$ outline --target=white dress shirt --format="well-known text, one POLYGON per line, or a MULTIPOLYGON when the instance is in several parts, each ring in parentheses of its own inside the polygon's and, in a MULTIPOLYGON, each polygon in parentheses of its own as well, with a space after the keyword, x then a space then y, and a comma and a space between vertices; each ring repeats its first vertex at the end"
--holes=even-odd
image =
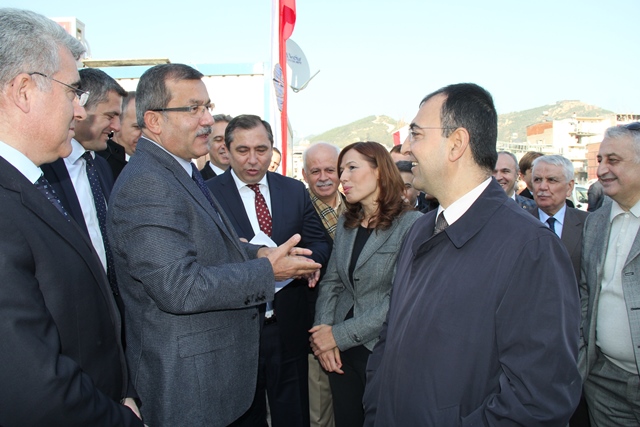
POLYGON ((451 225, 466 213, 466 212, 480 196, 485 189, 487 188, 491 181, 492 177, 489 178, 473 189, 461 197, 444 210, 441 205, 437 211, 436 219, 442 211, 448 225, 451 225))
MULTIPOLYGON (((556 220, 554 227, 555 234, 559 237, 563 236, 562 235, 564 220, 566 212, 566 202, 560 210, 553 215, 556 220)), ((547 221, 550 216, 538 208, 539 217, 540 221, 544 223, 550 228, 547 221)))
POLYGON ((640 228, 640 202, 636 203, 628 212, 623 210, 617 202, 613 201, 610 215, 611 227, 606 254, 605 255, 596 324, 596 343, 605 356, 613 363, 619 367, 633 374, 638 374, 631 334, 627 309, 622 284, 622 270, 640 228))
MULTIPOLYGON (((261 232, 258 220, 255 205, 255 199, 256 193, 246 185, 247 184, 240 180, 233 170, 231 170, 231 174, 237 187, 253 230, 256 235, 260 230, 261 232)), ((270 201, 270 193, 266 174, 258 183, 260 191, 265 199, 270 214, 272 215, 272 211, 270 201)), ((239 236, 243 237, 247 238, 247 236, 239 236)))
POLYGON ((31 183, 35 184, 38 179, 42 176, 42 172, 40 168, 34 164, 31 160, 22 153, 11 146, 1 141, 0 142, 0 156, 3 158, 13 166, 28 179, 31 183))
MULTIPOLYGON (((99 257, 106 272, 107 266, 106 254, 102 235, 100 228, 92 192, 86 170, 86 162, 82 155, 87 151, 77 140, 71 139, 72 151, 70 155, 64 159, 64 161, 77 196, 89 234, 90 239, 99 257)), ((91 151, 91 155, 95 158, 95 153, 91 151)))

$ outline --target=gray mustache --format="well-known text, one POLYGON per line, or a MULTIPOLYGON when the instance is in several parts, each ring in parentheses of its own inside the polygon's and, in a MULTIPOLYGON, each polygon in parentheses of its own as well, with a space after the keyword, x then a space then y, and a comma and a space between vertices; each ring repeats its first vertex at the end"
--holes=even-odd
POLYGON ((200 136, 204 134, 211 134, 212 132, 212 127, 210 126, 205 126, 197 132, 196 136, 200 136))

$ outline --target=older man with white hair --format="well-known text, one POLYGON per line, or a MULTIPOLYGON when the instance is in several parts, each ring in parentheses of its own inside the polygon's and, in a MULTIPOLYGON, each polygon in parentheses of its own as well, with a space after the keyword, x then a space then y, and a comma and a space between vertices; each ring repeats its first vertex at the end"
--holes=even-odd
POLYGON ((582 306, 582 345, 580 351, 579 365, 584 379, 584 392, 588 405, 592 426, 636 426, 640 424, 640 302, 640 213, 640 122, 608 128, 597 155, 598 165, 597 174, 606 195, 614 200, 589 215, 585 223, 582 259, 582 271, 580 283, 582 306))

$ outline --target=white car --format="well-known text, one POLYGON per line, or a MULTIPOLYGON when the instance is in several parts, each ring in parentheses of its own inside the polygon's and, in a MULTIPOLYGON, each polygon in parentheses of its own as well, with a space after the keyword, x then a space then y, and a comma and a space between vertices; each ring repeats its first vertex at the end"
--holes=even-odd
POLYGON ((581 209, 579 210, 587 211, 588 205, 588 191, 586 187, 578 185, 575 185, 572 194, 570 198, 574 204, 576 209, 581 209))

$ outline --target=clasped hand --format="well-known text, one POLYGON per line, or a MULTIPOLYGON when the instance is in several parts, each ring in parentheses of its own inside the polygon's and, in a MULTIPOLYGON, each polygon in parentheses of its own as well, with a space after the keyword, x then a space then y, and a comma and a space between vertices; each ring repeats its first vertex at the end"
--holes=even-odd
POLYGON ((287 242, 277 247, 273 248, 264 247, 259 249, 258 253, 258 257, 267 257, 271 263, 276 281, 282 281, 291 278, 304 278, 308 279, 310 287, 314 287, 318 281, 321 265, 307 257, 312 254, 312 250, 296 247, 302 237, 298 234, 294 234, 287 242))
POLYGON ((314 354, 318 359, 323 367, 327 372, 344 373, 341 369, 342 366, 340 353, 332 333, 332 326, 323 324, 324 325, 318 325, 309 330, 311 335, 309 339, 312 350, 314 354))

